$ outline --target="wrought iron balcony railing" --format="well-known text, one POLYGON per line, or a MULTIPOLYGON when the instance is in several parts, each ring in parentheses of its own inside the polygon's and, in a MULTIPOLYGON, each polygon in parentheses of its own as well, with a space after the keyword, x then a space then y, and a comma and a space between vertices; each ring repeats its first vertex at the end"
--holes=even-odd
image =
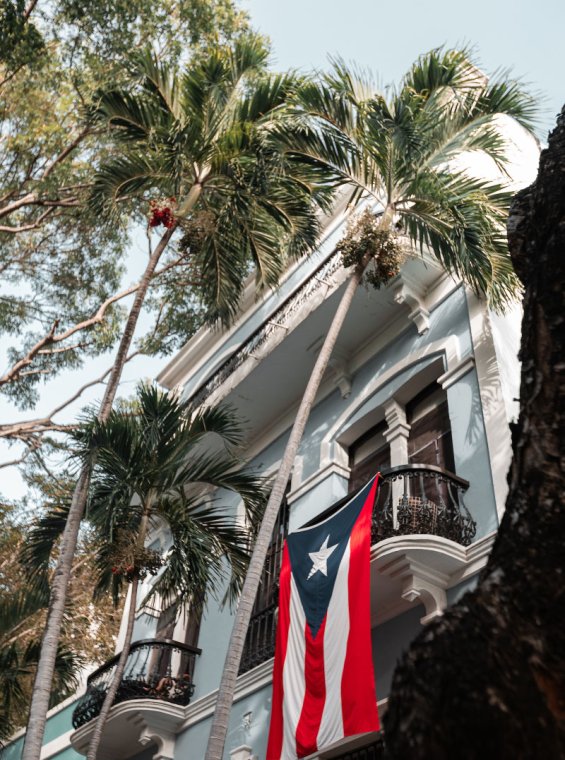
MULTIPOLYGON (((450 539, 463 545, 470 544, 476 533, 476 525, 463 501, 463 495, 469 486, 469 482, 448 471, 432 465, 408 464, 384 470, 381 474, 381 482, 373 511, 371 536, 373 545, 385 539, 400 535, 431 534, 450 539)), ((274 656, 278 599, 274 596, 272 602, 252 616, 247 635, 239 673, 243 673, 274 656)), ((348 494, 307 524, 312 525, 328 517, 352 498, 353 494, 348 494)), ((272 589, 279 588, 277 583, 272 589)))
MULTIPOLYGON (((200 654, 201 650, 170 639, 160 640, 149 639, 133 642, 127 660, 125 670, 114 701, 114 705, 128 700, 145 699, 159 700, 181 705, 188 705, 194 691, 193 675, 196 656, 200 654)), ((112 681, 119 657, 117 654, 91 674, 87 680, 87 689, 73 713, 72 723, 75 730, 99 715, 107 691, 112 681)))
POLYGON ((268 660, 274 656, 278 605, 278 584, 274 602, 251 617, 246 637, 239 673, 245 673, 258 665, 268 660))
POLYGON ((465 546, 470 544, 476 533, 476 524, 464 503, 463 495, 469 486, 469 482, 448 471, 433 465, 408 464, 394 467, 382 472, 382 479, 377 495, 372 522, 372 544, 396 535, 430 534, 449 539, 465 546))

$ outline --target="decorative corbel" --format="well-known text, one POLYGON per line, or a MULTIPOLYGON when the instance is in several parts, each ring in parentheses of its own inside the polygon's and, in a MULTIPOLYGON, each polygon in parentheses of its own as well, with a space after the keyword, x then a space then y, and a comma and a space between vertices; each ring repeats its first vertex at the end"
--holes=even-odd
POLYGON ((411 603, 419 600, 424 606, 426 613, 421 619, 420 623, 425 624, 442 615, 447 605, 446 590, 449 580, 449 576, 405 555, 388 562, 380 571, 392 578, 397 578, 402 583, 401 597, 411 603))
POLYGON ((406 304, 410 309, 409 318, 414 322, 420 335, 424 334, 429 328, 429 311, 425 308, 423 291, 415 281, 407 280, 405 274, 401 274, 401 280, 394 292, 394 299, 397 304, 406 304))
POLYGON ((340 391, 342 398, 345 399, 350 396, 352 388, 352 377, 349 371, 348 365, 349 363, 349 357, 335 348, 329 361, 329 365, 333 371, 334 375, 334 380, 336 385, 340 391))
POLYGON ((145 727, 139 737, 139 743, 145 747, 151 743, 156 744, 157 748, 151 760, 174 760, 175 738, 175 734, 169 731, 147 727, 145 727))

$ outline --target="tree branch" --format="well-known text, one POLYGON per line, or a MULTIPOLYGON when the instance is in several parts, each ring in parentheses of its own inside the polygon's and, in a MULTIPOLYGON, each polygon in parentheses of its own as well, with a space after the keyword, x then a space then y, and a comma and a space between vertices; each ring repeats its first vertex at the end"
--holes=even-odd
MULTIPOLYGON (((4 217, 23 207, 33 205, 40 205, 64 207, 79 206, 79 202, 76 198, 62 199, 53 199, 41 198, 37 192, 28 192, 18 199, 8 204, 0 209, 0 218, 4 217)), ((46 180, 54 170, 85 138, 91 131, 91 127, 87 126, 46 166, 36 180, 40 182, 46 180)), ((76 188, 64 188, 73 190, 76 188)))
POLYGON ((38 0, 30 0, 30 1, 24 11, 23 18, 24 21, 27 21, 32 12, 37 4, 38 0))
POLYGON ((86 347, 91 344, 84 342, 78 343, 68 346, 58 348, 54 349, 42 349, 38 351, 38 355, 52 355, 64 353, 74 350, 86 347))
MULTIPOLYGON (((27 443, 33 435, 40 434, 47 432, 66 432, 74 428, 76 425, 63 425, 53 422, 53 417, 55 416, 79 398, 87 389, 103 382, 111 371, 112 367, 111 365, 104 373, 95 379, 81 386, 72 396, 55 408, 48 414, 44 417, 34 419, 25 421, 0 425, 0 438, 21 440, 27 443)), ((130 361, 141 352, 137 350, 128 355, 126 362, 130 361)), ((2 467, 18 464, 19 460, 0 465, 2 467)), ((36 444, 35 448, 39 448, 36 444)))
POLYGON ((2 377, 0 379, 0 386, 8 383, 21 374, 22 369, 29 365, 38 351, 48 344, 52 343, 58 323, 59 322, 55 321, 46 336, 36 343, 34 347, 24 357, 14 364, 12 368, 2 377))
MULTIPOLYGON (((58 323, 54 323, 49 333, 40 340, 0 378, 0 387, 16 380, 24 375, 35 374, 45 370, 38 370, 24 371, 25 367, 29 366, 37 355, 44 352, 45 346, 61 342, 67 339, 76 333, 94 326, 102 322, 109 307, 114 303, 136 292, 139 287, 138 283, 110 297, 102 303, 95 314, 91 317, 56 335, 55 330, 58 323)), ((154 280, 180 263, 183 257, 181 256, 167 264, 153 275, 154 280)), ((60 349, 61 352, 68 349, 60 349)))
POLYGON ((0 232, 16 234, 33 230, 38 228, 48 216, 52 214, 55 209, 55 206, 51 206, 42 214, 40 216, 35 222, 19 226, 12 226, 0 225, 0 232))

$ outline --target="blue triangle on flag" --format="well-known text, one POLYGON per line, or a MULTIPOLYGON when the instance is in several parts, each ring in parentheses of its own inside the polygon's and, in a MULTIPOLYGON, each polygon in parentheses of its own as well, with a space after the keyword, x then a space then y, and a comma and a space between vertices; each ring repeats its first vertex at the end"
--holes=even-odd
POLYGON ((315 638, 324 620, 334 589, 338 570, 349 540, 350 535, 368 496, 373 482, 374 478, 346 504, 334 514, 319 524, 290 533, 287 538, 287 543, 292 573, 312 636, 315 638))

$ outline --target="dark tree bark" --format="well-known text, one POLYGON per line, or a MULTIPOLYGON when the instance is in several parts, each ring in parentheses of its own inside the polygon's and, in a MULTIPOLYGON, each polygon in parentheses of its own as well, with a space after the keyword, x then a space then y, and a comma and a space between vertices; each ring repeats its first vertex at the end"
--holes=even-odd
POLYGON ((476 588, 421 633, 397 667, 384 724, 388 757, 400 760, 431 760, 478 758, 545 760, 565 757, 565 497, 563 439, 564 422, 565 330, 563 293, 565 289, 565 106, 540 160, 539 176, 533 185, 516 196, 508 223, 509 244, 515 268, 525 288, 521 353, 522 365, 520 418, 513 430, 513 454, 506 510, 493 550, 476 588))

